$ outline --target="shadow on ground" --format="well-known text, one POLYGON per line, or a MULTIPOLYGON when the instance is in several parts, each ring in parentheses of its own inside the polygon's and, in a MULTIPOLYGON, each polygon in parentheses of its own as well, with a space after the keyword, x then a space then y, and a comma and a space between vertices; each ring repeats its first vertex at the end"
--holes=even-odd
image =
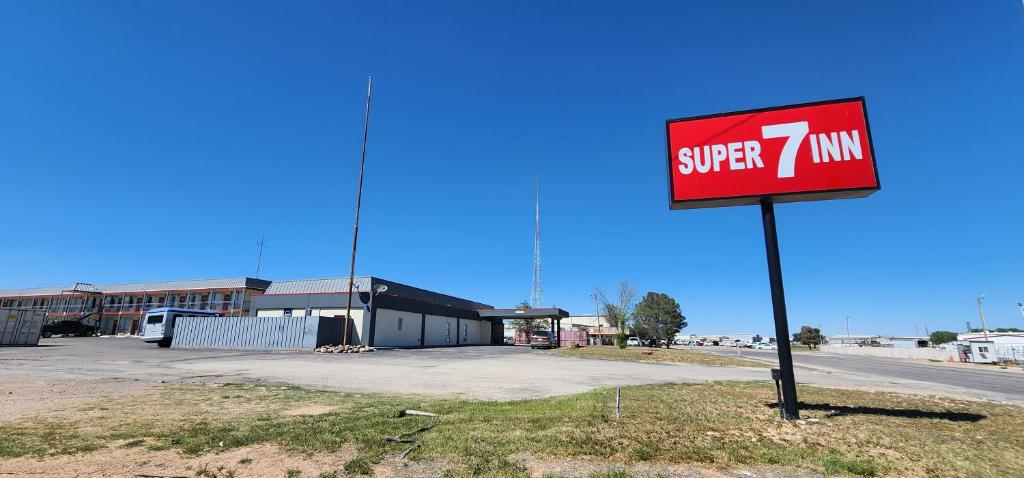
MULTIPOLYGON (((965 412, 943 411, 931 411, 912 409, 896 409, 876 407, 833 405, 829 403, 808 403, 800 402, 799 409, 804 410, 824 411, 828 412, 826 416, 828 418, 846 415, 870 415, 902 418, 925 419, 941 419, 956 422, 977 422, 988 417, 980 414, 965 412)), ((778 403, 764 403, 767 408, 778 408, 778 403)))

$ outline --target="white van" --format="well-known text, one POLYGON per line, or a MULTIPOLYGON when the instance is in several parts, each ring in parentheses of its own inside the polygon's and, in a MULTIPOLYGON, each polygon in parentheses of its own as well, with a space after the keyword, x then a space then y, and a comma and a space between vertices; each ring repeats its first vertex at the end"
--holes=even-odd
POLYGON ((146 318, 143 324, 143 332, 142 341, 149 343, 156 343, 161 347, 169 347, 172 341, 175 322, 177 318, 182 317, 209 316, 221 316, 222 314, 216 312, 200 310, 176 308, 165 308, 153 308, 146 314, 146 318))

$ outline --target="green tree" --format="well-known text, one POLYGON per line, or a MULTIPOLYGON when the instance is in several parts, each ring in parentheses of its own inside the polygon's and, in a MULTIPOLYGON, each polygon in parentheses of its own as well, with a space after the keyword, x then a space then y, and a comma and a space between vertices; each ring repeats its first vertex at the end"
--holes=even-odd
POLYGON ((803 325, 798 333, 793 334, 793 340, 802 344, 807 345, 809 349, 814 348, 821 344, 822 338, 820 329, 805 325, 803 325))
POLYGON ((627 338, 626 328, 632 316, 635 307, 634 303, 636 295, 635 288, 626 281, 622 281, 619 285, 615 302, 608 298, 600 289, 595 290, 599 300, 602 304, 605 312, 605 318, 609 326, 617 328, 616 341, 616 345, 621 349, 625 349, 627 338))
POLYGON ((633 315, 633 330, 647 338, 665 341, 665 347, 669 348, 676 334, 687 325, 686 318, 682 313, 676 300, 666 294, 658 292, 648 292, 637 306, 633 315))
POLYGON ((529 338, 534 332, 541 331, 546 331, 548 328, 547 321, 542 319, 513 319, 509 321, 509 325, 513 327, 517 332, 522 334, 529 338))
POLYGON ((943 331, 935 331, 930 334, 929 338, 932 344, 937 345, 955 341, 957 338, 957 333, 949 331, 943 331))

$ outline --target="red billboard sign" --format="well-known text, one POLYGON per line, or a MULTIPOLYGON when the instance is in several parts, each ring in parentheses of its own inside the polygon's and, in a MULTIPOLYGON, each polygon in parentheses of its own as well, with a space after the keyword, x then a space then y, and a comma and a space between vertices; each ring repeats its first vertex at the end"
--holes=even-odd
POLYGON ((865 197, 880 189, 863 97, 670 120, 666 124, 671 209, 682 209, 757 204, 763 198, 770 198, 775 202, 782 202, 865 197))

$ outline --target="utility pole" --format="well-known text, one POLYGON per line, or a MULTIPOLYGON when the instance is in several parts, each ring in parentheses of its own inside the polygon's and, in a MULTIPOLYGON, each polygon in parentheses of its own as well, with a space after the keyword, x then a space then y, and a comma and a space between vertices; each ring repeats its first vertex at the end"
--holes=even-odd
POLYGON ((348 296, 343 335, 343 346, 348 345, 349 333, 349 323, 351 320, 351 312, 352 298, 354 283, 354 272, 356 257, 358 233, 361 204, 361 196, 363 183, 368 129, 368 122, 370 109, 372 88, 372 75, 368 79, 366 103, 364 114, 364 124, 361 153, 360 169, 358 183, 352 249, 350 265, 350 271, 348 287, 348 296))
POLYGON ((268 247, 265 244, 265 234, 261 234, 261 238, 259 242, 255 243, 258 245, 258 256, 256 272, 254 278, 259 278, 260 271, 261 267, 261 262, 262 254, 263 250, 268 247))
POLYGON ((982 300, 984 300, 986 296, 985 294, 981 294, 976 300, 983 334, 986 341, 988 340, 987 328, 982 304, 982 300))
POLYGON ((847 341, 851 340, 850 339, 850 329, 849 322, 850 316, 846 314, 845 319, 846 325, 846 329, 847 341))

